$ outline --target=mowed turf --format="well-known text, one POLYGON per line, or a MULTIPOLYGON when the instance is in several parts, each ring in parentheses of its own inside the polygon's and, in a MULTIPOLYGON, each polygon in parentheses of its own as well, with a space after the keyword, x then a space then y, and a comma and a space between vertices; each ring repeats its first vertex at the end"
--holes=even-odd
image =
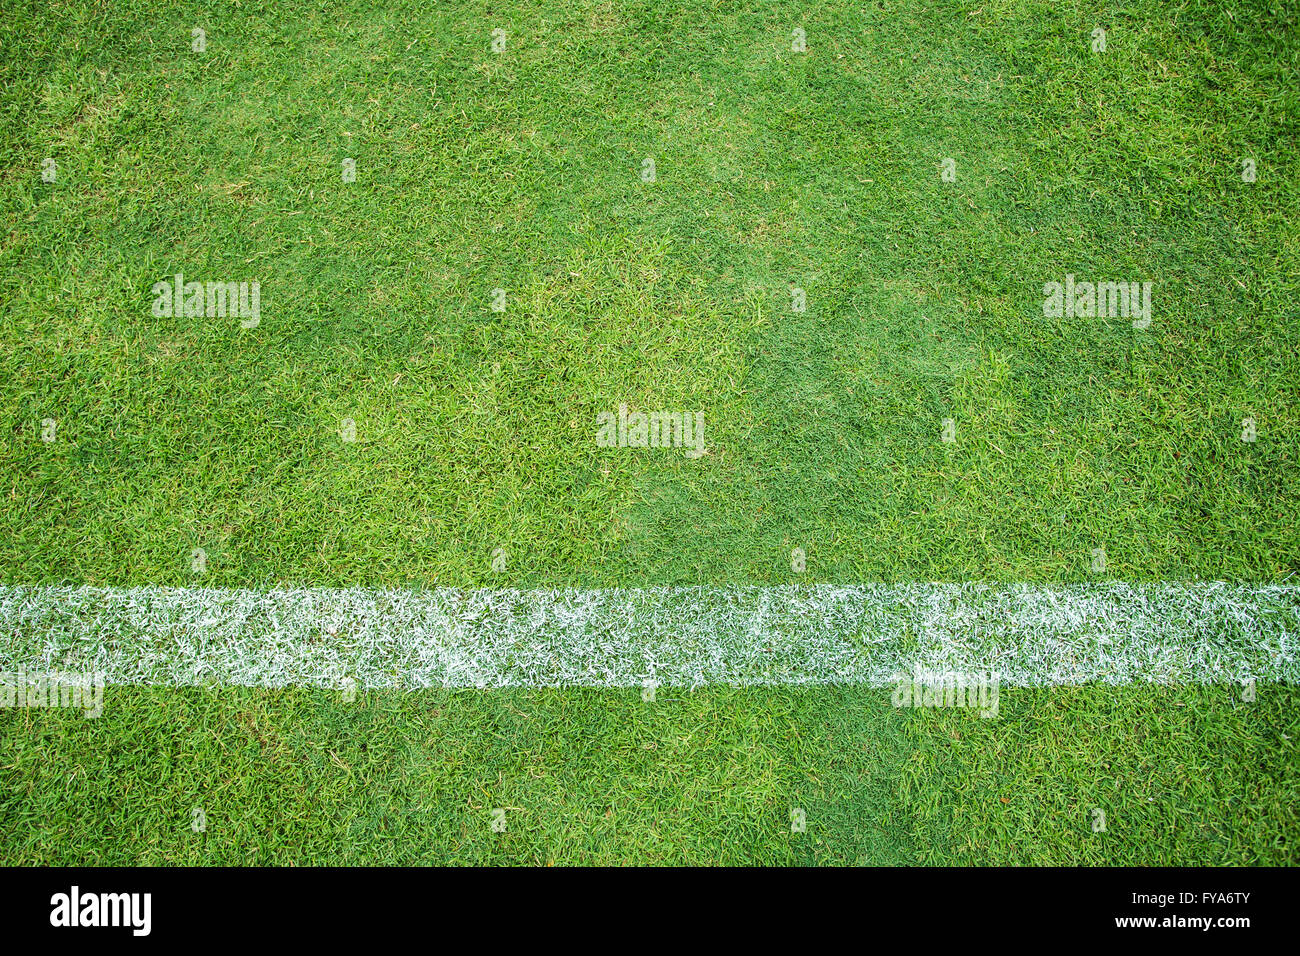
POLYGON ((329 692, 136 688, 109 688, 102 717, 89 720, 74 712, 24 710, 0 722, 6 785, 0 793, 6 863, 110 864, 537 864, 1287 864, 1295 861, 1297 765, 1293 746, 1300 729, 1295 688, 1266 687, 1248 704, 1236 688, 1090 687, 1003 691, 998 720, 981 719, 972 711, 895 709, 886 690, 659 690, 651 703, 634 690, 361 693, 351 702, 329 692))
POLYGON ((193 547, 210 554, 207 584, 495 584, 489 554, 504 548, 513 585, 789 581, 791 548, 805 548, 811 580, 1066 580, 1091 576, 1091 549, 1105 546, 1110 576, 1274 579, 1297 568, 1297 240, 1297 24, 1277 5, 1052 9, 1048 4, 770 7, 659 3, 610 5, 266 5, 226 19, 198 8, 87 4, 13 18, 5 27, 3 438, 0 559, 8 580, 190 584, 193 547), (634 409, 703 410, 708 456, 597 448, 594 418, 624 401, 634 409), (1066 276, 1154 282, 1151 329, 1120 320, 1043 318, 1042 284, 1066 276), (152 317, 150 285, 178 271, 193 279, 262 282, 262 322, 152 317), (805 54, 789 51, 796 24, 811 38, 805 54), (1094 26, 1109 28, 1106 53, 1091 52, 1094 26), (189 50, 193 26, 207 30, 207 53, 189 50), (507 30, 507 52, 490 52, 493 27, 507 30), (791 285, 806 290, 807 312, 792 312, 791 285), (1256 159, 1257 182, 1242 182, 1241 157, 1256 159), (59 163, 56 183, 39 179, 45 156, 59 163), (356 444, 340 441, 341 419, 356 420, 356 444), (58 420, 58 440, 40 441, 42 419, 58 420), (507 289, 507 311, 491 311, 491 289, 507 289), (1256 419, 1258 441, 1240 441, 1244 418, 1256 419), (357 182, 342 182, 342 159, 356 159, 357 182), (956 183, 939 177, 944 157, 956 160, 956 183), (940 442, 943 418, 955 420, 956 442, 940 442))
MULTIPOLYGON (((1295 10, 1277 4, 740 4, 657 3, 136 5, 126 2, 19 6, 0 26, 0 400, 0 581, 16 584, 619 586, 816 581, 1179 579, 1284 580, 1300 566, 1297 529, 1300 42, 1295 10), (596 416, 625 402, 635 410, 702 410, 708 455, 596 447, 596 416), (1044 318, 1041 285, 1066 276, 1154 283, 1151 328, 1120 319, 1044 318), (179 272, 194 280, 261 282, 262 321, 152 316, 150 286, 179 272), (806 573, 791 571, 791 549, 807 551, 806 573)), ((616 692, 412 695, 345 705, 312 694, 110 689, 105 717, 3 711, 1 849, 19 859, 370 860, 1287 862, 1296 856, 1290 688, 1262 687, 1254 704, 1234 688, 1025 690, 1019 718, 894 712, 879 692, 695 690, 676 711, 616 692), (1124 829, 1093 835, 1086 813, 1108 760, 1120 767, 1124 829), (188 805, 215 791, 224 823, 193 843, 188 805), (508 832, 478 831, 481 809, 508 805, 508 832), (808 802, 808 833, 789 833, 793 799, 808 802), (175 783, 143 768, 171 759, 175 783)))

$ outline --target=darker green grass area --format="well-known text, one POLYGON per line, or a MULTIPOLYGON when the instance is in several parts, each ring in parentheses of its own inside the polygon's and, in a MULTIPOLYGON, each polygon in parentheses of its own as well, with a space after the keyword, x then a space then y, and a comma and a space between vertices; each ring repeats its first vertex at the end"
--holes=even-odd
POLYGON ((99 719, 58 709, 0 712, 0 839, 6 863, 81 864, 867 864, 940 863, 1206 865, 1294 863, 1300 699, 1295 688, 1260 685, 1254 702, 1228 687, 1002 689, 998 718, 985 720, 969 710, 894 709, 887 690, 658 689, 655 701, 643 701, 639 690, 362 693, 351 703, 332 692, 108 688, 99 719), (791 811, 801 811, 807 830, 793 833, 791 811), (504 832, 491 828, 497 808, 504 810, 504 832), (1104 811, 1105 831, 1094 832, 1095 809, 1104 811))

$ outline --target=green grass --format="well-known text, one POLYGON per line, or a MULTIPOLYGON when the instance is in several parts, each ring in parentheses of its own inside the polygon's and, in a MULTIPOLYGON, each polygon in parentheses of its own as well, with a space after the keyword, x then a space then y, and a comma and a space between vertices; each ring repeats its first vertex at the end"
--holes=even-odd
MULTIPOLYGON (((1282 581, 1300 568, 1295 502, 1300 488, 1300 24, 1287 5, 1251 2, 744 4, 719 0, 188 4, 16 3, 0 28, 0 583, 584 586, 790 582, 792 548, 807 550, 806 581, 1001 580, 1051 583, 1092 579, 1091 550, 1105 547, 1108 578, 1282 581), (709 455, 596 448, 595 416, 618 406, 704 410, 709 455), (1065 277, 1154 281, 1153 323, 1043 317, 1041 285, 1065 277), (190 278, 262 282, 262 322, 152 317, 150 285, 180 270, 190 278), (807 290, 807 312, 791 311, 791 285, 807 290), (807 30, 808 53, 790 52, 793 28, 807 30), (193 548, 209 554, 206 576, 191 573, 193 548), (506 53, 489 51, 493 28, 508 30, 506 53), (496 286, 509 290, 506 313, 488 308, 496 286), (339 440, 343 417, 356 419, 357 443, 339 440), (207 52, 190 52, 193 27, 207 30, 207 52), (1106 53, 1089 48, 1095 26, 1108 28, 1106 53), (1241 158, 1257 160, 1258 181, 1242 182, 1241 158), (1239 440, 1246 416, 1259 423, 1256 443, 1239 440), (340 181, 343 158, 357 160, 357 182, 340 181), (957 421, 957 442, 939 441, 944 418, 957 421), (42 419, 58 420, 57 441, 41 441, 42 419), (644 157, 655 157, 657 182, 640 181, 644 157), (944 157, 957 160, 956 183, 939 178, 944 157)), ((1025 717, 970 724, 959 714, 896 714, 847 693, 697 691, 679 710, 647 713, 619 694, 420 695, 343 711, 303 693, 198 697, 179 690, 117 691, 102 724, 48 714, 0 714, 1 851, 19 859, 296 860, 916 861, 1259 862, 1292 860, 1297 831, 1281 687, 1244 710, 1223 690, 1095 689, 1026 693, 1025 717), (1100 794, 1103 745, 1124 773, 1109 833, 1094 838, 1075 812, 1100 794), (172 830, 201 786, 223 808, 205 840, 172 830), (495 799, 525 807, 507 835, 479 833, 479 813, 495 799), (160 784, 125 758, 175 749, 160 784), (793 798, 810 803, 808 835, 793 841, 785 816, 793 798), (368 738, 384 757, 356 757, 368 738)))
POLYGON ((1090 549, 1104 544, 1115 576, 1273 579, 1298 568, 1297 495, 1297 177, 1296 24, 1272 4, 1241 4, 1231 19, 1204 6, 1139 5, 1128 12, 1031 4, 989 8, 769 7, 658 3, 543 8, 277 5, 224 19, 181 5, 159 15, 124 4, 72 6, 6 24, 3 294, 0 565, 8 579, 187 584, 192 547, 211 552, 211 583, 488 583, 493 548, 511 553, 511 580, 525 585, 785 581, 791 547, 805 547, 813 580, 1087 578, 1090 549), (711 453, 700 461, 596 448, 594 415, 619 404, 704 410, 711 453), (1042 318, 1041 283, 1067 274, 1155 281, 1153 328, 1138 334, 1123 321, 1042 318), (190 277, 262 281, 263 324, 150 316, 148 286, 180 269, 190 277), (812 37, 808 54, 787 53, 793 23, 812 37), (504 55, 487 49, 494 22, 514 38, 504 55), (1094 23, 1111 26, 1106 54, 1088 48, 1094 23), (189 51, 191 24, 208 29, 208 53, 189 51), (808 312, 790 312, 790 283, 808 290, 808 312), (341 418, 357 420, 357 445, 338 440, 341 418), (59 442, 38 440, 44 417, 59 420, 59 442), (1260 164, 1255 184, 1237 175, 1244 154, 1260 164), (45 155, 60 163, 56 184, 37 176, 45 155), (507 313, 488 309, 495 286, 510 291, 507 313), (1258 442, 1239 441, 1244 416, 1258 420, 1258 442), (657 183, 638 178, 645 155, 657 157, 657 183), (942 157, 958 159, 956 183, 938 177, 942 157), (941 420, 958 421, 956 444, 939 442, 941 420), (357 183, 341 182, 340 161, 357 159, 357 183))
POLYGON ((351 704, 330 693, 112 688, 100 719, 59 711, 20 710, 0 723, 5 785, 0 796, 6 862, 56 864, 401 864, 428 863, 629 864, 1285 864, 1296 860, 1299 702, 1295 688, 1263 688, 1253 704, 1226 688, 1161 689, 1135 687, 1003 691, 1000 719, 983 720, 970 711, 894 709, 885 690, 661 691, 648 703, 638 691, 536 691, 362 694, 351 704), (806 832, 792 832, 791 810, 804 810, 806 832), (493 809, 505 809, 505 832, 492 831, 493 809), (1106 831, 1093 832, 1094 807, 1105 811, 1106 831), (206 829, 194 832, 194 810, 203 809, 206 829))

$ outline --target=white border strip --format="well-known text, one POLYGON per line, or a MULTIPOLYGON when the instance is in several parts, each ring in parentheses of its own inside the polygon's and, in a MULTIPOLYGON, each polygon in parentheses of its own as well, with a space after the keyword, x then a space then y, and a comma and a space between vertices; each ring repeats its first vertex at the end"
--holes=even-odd
POLYGON ((1077 587, 927 583, 843 586, 707 587, 585 590, 441 589, 428 590, 304 589, 253 590, 0 586, 0 672, 69 670, 95 673, 116 684, 372 687, 571 687, 833 685, 887 686, 916 674, 997 674, 1003 684, 1025 686, 1083 683, 1277 681, 1300 683, 1296 638, 1300 630, 1300 587, 1205 583, 1144 585, 1112 582, 1077 587))

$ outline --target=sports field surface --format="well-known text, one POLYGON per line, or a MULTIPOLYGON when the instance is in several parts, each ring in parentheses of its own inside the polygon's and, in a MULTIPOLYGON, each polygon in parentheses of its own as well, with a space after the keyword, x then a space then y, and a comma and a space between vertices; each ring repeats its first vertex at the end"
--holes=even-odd
POLYGON ((0 40, 0 684, 0 864, 1293 864, 1300 851, 1300 6, 1265 2, 604 2, 103 2, 10 3, 0 40), (91 674, 103 706, 32 706, 25 687, 91 674), (953 675, 979 686, 977 706, 943 699, 953 675))

